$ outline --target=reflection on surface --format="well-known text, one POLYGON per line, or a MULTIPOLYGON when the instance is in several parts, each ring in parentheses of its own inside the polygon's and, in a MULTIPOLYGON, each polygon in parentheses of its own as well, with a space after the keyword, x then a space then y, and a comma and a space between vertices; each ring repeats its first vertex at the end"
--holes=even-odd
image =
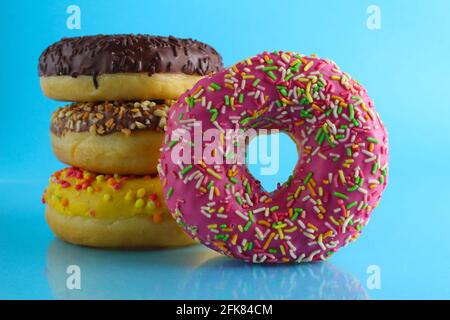
POLYGON ((220 256, 216 253, 201 246, 167 250, 143 251, 119 251, 92 249, 71 245, 55 239, 49 246, 47 257, 47 279, 54 295, 59 299, 201 299, 205 298, 216 299, 367 299, 368 295, 358 280, 350 274, 341 271, 330 263, 320 263, 299 265, 271 266, 251 265, 220 256), (66 288, 67 277, 66 270, 69 265, 78 265, 81 270, 81 290, 70 290, 66 288))
POLYGON ((209 260, 193 272, 188 284, 193 298, 209 298, 214 299, 223 297, 223 292, 227 292, 230 299, 369 299, 368 295, 358 280, 353 276, 340 270, 332 264, 328 262, 315 263, 296 265, 278 265, 268 266, 244 264, 238 261, 228 259, 224 257, 220 257, 209 260))

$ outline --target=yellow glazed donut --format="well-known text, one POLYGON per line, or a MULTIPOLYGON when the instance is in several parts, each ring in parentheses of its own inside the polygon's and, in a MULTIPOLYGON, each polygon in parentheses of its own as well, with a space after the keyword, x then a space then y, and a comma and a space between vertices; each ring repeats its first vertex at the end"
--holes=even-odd
POLYGON ((157 173, 156 167, 159 157, 159 150, 162 143, 163 133, 166 123, 170 100, 157 104, 151 101, 131 102, 121 102, 75 103, 59 109, 52 115, 50 131, 51 143, 55 154, 59 160, 69 165, 82 168, 90 171, 111 174, 128 174, 141 175, 157 173))
POLYGON ((128 248, 170 247, 188 245, 194 243, 181 229, 173 219, 162 200, 160 180, 157 176, 145 176, 141 177, 110 175, 100 175, 76 168, 70 167, 56 172, 51 176, 49 185, 43 194, 43 202, 47 205, 46 212, 47 222, 54 233, 60 238, 68 242, 81 245, 96 247, 128 248))
POLYGON ((223 66, 221 57, 215 49, 203 43, 190 39, 183 39, 145 35, 97 35, 62 39, 49 47, 41 55, 39 61, 39 74, 41 86, 45 95, 55 100, 86 102, 90 101, 115 100, 175 99, 195 84, 199 79, 208 74, 219 71, 223 66))

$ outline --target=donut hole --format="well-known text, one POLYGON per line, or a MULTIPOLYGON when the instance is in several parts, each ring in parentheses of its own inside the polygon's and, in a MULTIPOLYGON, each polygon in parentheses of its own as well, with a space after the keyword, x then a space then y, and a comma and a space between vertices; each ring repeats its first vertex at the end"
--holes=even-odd
POLYGON ((252 139, 247 146, 246 151, 246 163, 249 171, 255 178, 261 182, 261 186, 268 192, 272 192, 277 189, 277 185, 284 183, 292 174, 299 158, 298 147, 294 140, 286 133, 281 132, 267 135, 260 135, 252 139))

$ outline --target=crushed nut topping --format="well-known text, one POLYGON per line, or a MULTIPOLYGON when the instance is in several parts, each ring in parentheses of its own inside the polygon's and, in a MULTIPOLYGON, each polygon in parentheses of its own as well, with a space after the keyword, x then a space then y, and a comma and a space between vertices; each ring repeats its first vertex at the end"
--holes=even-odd
POLYGON ((136 130, 148 130, 165 131, 167 123, 167 113, 174 100, 154 101, 145 101, 133 102, 111 101, 97 102, 75 103, 59 108, 53 114, 51 120, 51 132, 58 136, 62 136, 68 132, 89 132, 92 134, 105 135, 114 132, 121 132, 127 136, 136 130))

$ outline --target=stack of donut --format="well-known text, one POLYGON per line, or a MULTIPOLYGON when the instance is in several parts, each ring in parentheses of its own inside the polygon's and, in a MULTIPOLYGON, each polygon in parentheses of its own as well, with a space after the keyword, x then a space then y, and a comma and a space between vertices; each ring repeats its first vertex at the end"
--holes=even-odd
POLYGON ((42 199, 46 206, 46 216, 49 226, 58 237, 71 243, 99 247, 162 247, 188 245, 194 242, 179 227, 170 215, 163 201, 162 190, 157 171, 157 163, 167 121, 167 113, 172 102, 204 76, 222 69, 222 59, 215 49, 203 43, 189 39, 143 35, 99 35, 64 39, 47 48, 39 58, 39 73, 42 90, 48 98, 74 102, 61 108, 52 114, 50 132, 53 150, 58 159, 69 166, 53 174, 42 199))

